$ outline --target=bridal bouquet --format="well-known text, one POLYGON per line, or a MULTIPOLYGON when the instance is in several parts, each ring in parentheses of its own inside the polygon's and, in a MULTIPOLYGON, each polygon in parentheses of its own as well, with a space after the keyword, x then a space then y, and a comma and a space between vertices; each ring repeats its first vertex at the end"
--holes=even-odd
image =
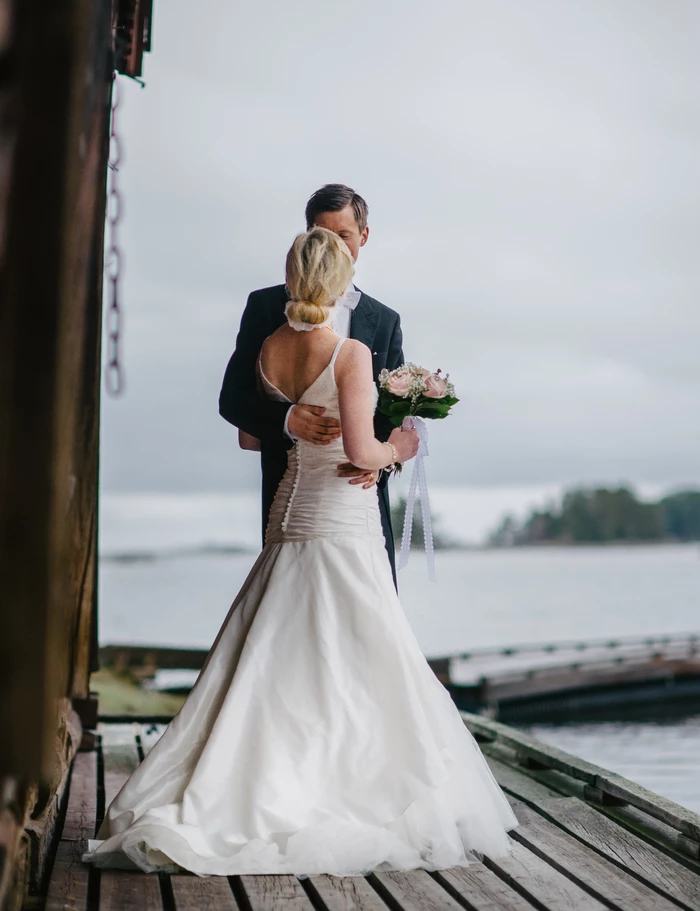
POLYGON ((379 384, 381 392, 378 410, 389 417, 395 426, 401 426, 405 418, 415 416, 430 419, 441 419, 447 417, 451 409, 459 400, 454 395, 454 386, 449 380, 449 374, 443 375, 439 368, 434 374, 422 367, 409 363, 390 371, 383 369, 379 375, 379 384))
MULTIPOLYGON (((428 437, 425 419, 441 419, 447 417, 454 405, 459 401, 454 395, 454 387, 449 380, 449 374, 443 376, 440 369, 433 373, 422 367, 409 363, 390 371, 383 369, 379 375, 380 396, 379 411, 388 416, 394 425, 416 430, 419 438, 419 448, 414 465, 407 498, 398 568, 403 568, 408 562, 411 540, 415 502, 420 500, 428 565, 428 575, 431 581, 436 581, 432 529, 425 463, 425 459, 428 455, 428 437)), ((399 473, 402 466, 398 462, 393 469, 399 473)))

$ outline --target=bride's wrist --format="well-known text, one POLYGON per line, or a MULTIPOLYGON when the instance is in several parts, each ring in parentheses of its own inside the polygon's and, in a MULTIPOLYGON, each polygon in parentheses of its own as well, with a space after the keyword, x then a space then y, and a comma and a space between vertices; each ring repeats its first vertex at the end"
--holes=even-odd
POLYGON ((392 443, 388 441, 385 441, 384 445, 388 446, 391 452, 391 459, 385 469, 391 469, 398 461, 398 452, 396 446, 392 443))

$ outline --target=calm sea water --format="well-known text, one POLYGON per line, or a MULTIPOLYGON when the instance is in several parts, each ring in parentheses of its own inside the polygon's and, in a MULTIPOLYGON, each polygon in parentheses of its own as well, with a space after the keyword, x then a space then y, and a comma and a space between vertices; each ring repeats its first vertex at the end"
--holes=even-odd
MULTIPOLYGON (((633 547, 456 551, 437 554, 438 584, 428 582, 424 556, 415 551, 407 568, 398 576, 402 603, 424 653, 434 656, 477 647, 568 639, 700 631, 700 547, 692 546, 633 547)), ((129 563, 101 563, 100 641, 206 647, 210 645, 256 554, 229 556, 194 556, 129 563)), ((700 717, 673 724, 617 723, 532 727, 534 735, 605 767, 621 773, 666 796, 700 812, 700 717)))

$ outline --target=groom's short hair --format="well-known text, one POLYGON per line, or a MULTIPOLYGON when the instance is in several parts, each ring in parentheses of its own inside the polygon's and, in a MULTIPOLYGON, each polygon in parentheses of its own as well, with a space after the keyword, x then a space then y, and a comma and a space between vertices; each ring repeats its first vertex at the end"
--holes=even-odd
POLYGON ((367 227, 368 213, 368 206, 364 199, 350 187, 340 184, 327 184, 315 192, 308 201, 305 212, 307 231, 313 226, 318 215, 325 212, 335 212, 343 209, 350 205, 353 209, 356 220, 361 232, 367 227))

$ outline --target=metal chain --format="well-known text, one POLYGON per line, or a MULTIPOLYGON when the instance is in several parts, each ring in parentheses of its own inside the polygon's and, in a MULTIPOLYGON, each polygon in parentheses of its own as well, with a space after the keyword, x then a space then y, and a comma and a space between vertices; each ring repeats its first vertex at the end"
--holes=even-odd
POLYGON ((122 216, 122 199, 118 184, 118 174, 122 156, 121 141, 117 131, 117 113, 120 103, 118 78, 115 70, 113 77, 109 158, 109 190, 107 200, 107 216, 109 231, 109 246, 107 252, 106 272, 108 281, 109 307, 106 315, 107 343, 106 387, 109 394, 116 397, 124 392, 124 374, 120 359, 120 346, 122 330, 123 316, 120 304, 120 282, 123 265, 123 256, 118 244, 118 226, 122 216))

